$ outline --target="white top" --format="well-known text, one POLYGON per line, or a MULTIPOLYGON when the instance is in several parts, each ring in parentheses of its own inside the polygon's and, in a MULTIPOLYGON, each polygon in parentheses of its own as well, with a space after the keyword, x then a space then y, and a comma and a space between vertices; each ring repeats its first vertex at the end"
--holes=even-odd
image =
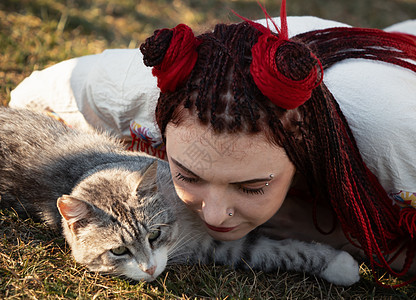
MULTIPOLYGON (((141 126, 152 139, 160 140, 160 135, 154 120, 154 111, 159 92, 150 68, 144 66, 139 49, 112 49, 96 55, 90 55, 61 62, 42 71, 35 71, 12 91, 10 107, 28 107, 42 110, 46 107, 51 108, 69 123, 84 126, 88 123, 94 127, 111 132, 122 138, 130 139, 130 124, 133 120, 137 126, 141 126)), ((350 125, 363 158, 369 168, 376 176, 387 192, 392 192, 400 190, 416 192, 416 74, 409 70, 385 63, 358 59, 349 59, 336 64, 327 70, 324 75, 324 82, 337 100, 350 125)), ((332 27, 349 26, 338 22, 320 19, 315 17, 288 17, 289 36, 308 31, 332 27)), ((416 34, 416 19, 390 26, 385 30, 398 31, 416 34)), ((279 17, 274 19, 280 25, 279 17)))

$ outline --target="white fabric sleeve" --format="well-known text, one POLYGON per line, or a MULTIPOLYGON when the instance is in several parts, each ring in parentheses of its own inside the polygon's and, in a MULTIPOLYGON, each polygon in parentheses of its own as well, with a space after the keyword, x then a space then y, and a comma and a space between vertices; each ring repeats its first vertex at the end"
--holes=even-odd
POLYGON ((23 80, 11 93, 11 100, 8 106, 16 108, 27 108, 38 111, 43 111, 48 108, 57 113, 70 124, 78 127, 87 128, 88 126, 82 114, 79 110, 77 104, 77 99, 81 99, 81 94, 88 75, 91 69, 98 61, 98 55, 89 55, 81 57, 66 60, 40 71, 35 71, 28 77, 23 80))
POLYGON ((414 20, 409 20, 403 21, 399 23, 394 24, 384 29, 385 31, 392 32, 400 32, 409 34, 416 35, 416 19, 412 19, 414 20))
MULTIPOLYGON (((349 59, 336 64, 325 72, 324 82, 332 93, 339 104, 345 116, 356 139, 358 147, 363 158, 369 168, 376 176, 381 184, 388 193, 394 194, 403 191, 416 193, 416 74, 410 70, 390 64, 361 59, 349 59)), ((384 30, 388 31, 401 32, 416 35, 416 20, 409 20, 390 26, 384 30)))
MULTIPOLYGON (((318 18, 319 17, 307 16, 290 16, 292 17, 287 17, 288 29, 289 38, 290 37, 306 32, 311 31, 335 27, 351 27, 351 26, 340 22, 318 18)), ((272 31, 276 32, 274 25, 269 21, 268 23, 266 19, 262 19, 256 21, 264 26, 268 26, 272 31)), ((272 18, 276 25, 280 28, 280 17, 272 18)))
POLYGON ((78 108, 82 112, 89 124, 97 128, 109 131, 119 137, 130 140, 130 124, 134 119, 147 128, 156 135, 160 136, 157 129, 154 119, 154 112, 158 97, 160 92, 156 85, 156 79, 151 73, 151 68, 146 67, 143 63, 143 58, 141 52, 137 49, 115 49, 111 50, 107 50, 98 56, 98 61, 89 73, 81 94, 77 101, 78 108))
POLYGON ((138 49, 110 49, 100 54, 81 57, 64 61, 43 70, 34 72, 14 89, 11 94, 10 107, 24 107, 41 111, 50 108, 70 124, 80 127, 92 126, 100 130, 106 130, 120 138, 131 139, 129 127, 132 120, 139 119, 140 123, 147 127, 153 132, 157 133, 154 121, 154 109, 159 94, 159 90, 156 85, 156 80, 151 73, 151 69, 146 67, 142 61, 142 55, 138 49))
POLYGON ((416 75, 412 71, 384 63, 370 61, 363 59, 349 59, 336 64, 325 72, 324 81, 328 88, 332 92, 347 120, 355 138, 361 154, 368 167, 376 176, 381 184, 388 193, 395 190, 416 191, 416 139, 416 75))

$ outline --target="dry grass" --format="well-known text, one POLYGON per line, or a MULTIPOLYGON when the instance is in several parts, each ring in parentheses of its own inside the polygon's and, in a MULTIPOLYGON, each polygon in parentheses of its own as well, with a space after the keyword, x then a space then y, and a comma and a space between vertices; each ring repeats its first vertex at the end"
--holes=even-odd
POLYGON ((236 271, 220 266, 171 266, 153 283, 133 282, 120 278, 89 272, 83 267, 74 262, 62 237, 51 232, 43 225, 20 219, 12 212, 0 210, 0 299, 117 299, 192 299, 196 298, 239 299, 384 299, 412 299, 412 295, 416 292, 416 287, 408 287, 399 291, 393 291, 375 286, 366 274, 368 270, 362 269, 363 278, 359 283, 347 288, 335 286, 313 276, 288 272, 280 272, 265 274, 261 272, 236 271))
MULTIPOLYGON (((367 268, 362 264, 362 281, 349 288, 338 287, 309 275, 281 272, 266 274, 261 272, 235 271, 225 267, 213 266, 180 266, 170 267, 154 283, 140 283, 89 272, 83 267, 75 263, 63 238, 47 229, 44 225, 20 219, 12 212, 0 210, 0 299, 7 299, 164 299, 192 299, 196 298, 245 299, 415 299, 416 289, 414 285, 394 291, 376 286, 367 268)), ((215 0, 155 0, 87 0, 83 1, 67 0, 1 0, 0 5, 0 103, 6 105, 9 100, 10 91, 26 76, 34 70, 38 70, 62 60, 82 55, 98 53, 107 48, 133 48, 158 27, 171 27, 181 22, 191 25, 195 31, 200 32, 212 27, 218 21, 228 22, 238 20, 229 12, 231 7, 244 16, 255 19, 263 16, 254 0, 233 0, 229 1, 215 0)), ((382 28, 402 20, 416 17, 416 0, 344 0, 333 1, 319 0, 288 0, 288 15, 313 15, 345 22, 357 26, 382 28)), ((271 15, 278 15, 279 0, 266 1, 266 6, 271 15)))

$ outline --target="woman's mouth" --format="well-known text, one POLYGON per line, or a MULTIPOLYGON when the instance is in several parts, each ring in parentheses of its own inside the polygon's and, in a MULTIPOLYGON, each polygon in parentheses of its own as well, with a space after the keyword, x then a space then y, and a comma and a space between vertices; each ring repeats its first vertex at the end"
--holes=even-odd
POLYGON ((207 223, 204 224, 210 229, 210 230, 218 232, 228 232, 236 228, 237 227, 218 227, 212 226, 207 223))

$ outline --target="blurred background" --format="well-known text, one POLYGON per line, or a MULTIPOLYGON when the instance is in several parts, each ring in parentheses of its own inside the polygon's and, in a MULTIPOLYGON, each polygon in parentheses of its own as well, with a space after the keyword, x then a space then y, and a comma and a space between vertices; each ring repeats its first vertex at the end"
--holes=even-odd
MULTIPOLYGON (((252 19, 264 18, 264 14, 255 0, 100 0, 0 0, 0 101, 3 105, 8 102, 11 90, 25 77, 35 70, 42 69, 57 62, 77 56, 98 53, 107 48, 135 48, 157 28, 172 27, 180 23, 185 23, 192 27, 196 34, 210 29, 218 22, 235 22, 240 20, 231 12, 231 8, 243 16, 252 19)), ((354 26, 382 28, 401 21, 416 18, 416 0, 287 0, 287 13, 292 16, 311 15, 343 22, 354 26)), ((271 16, 279 16, 280 0, 260 0, 271 16)))

